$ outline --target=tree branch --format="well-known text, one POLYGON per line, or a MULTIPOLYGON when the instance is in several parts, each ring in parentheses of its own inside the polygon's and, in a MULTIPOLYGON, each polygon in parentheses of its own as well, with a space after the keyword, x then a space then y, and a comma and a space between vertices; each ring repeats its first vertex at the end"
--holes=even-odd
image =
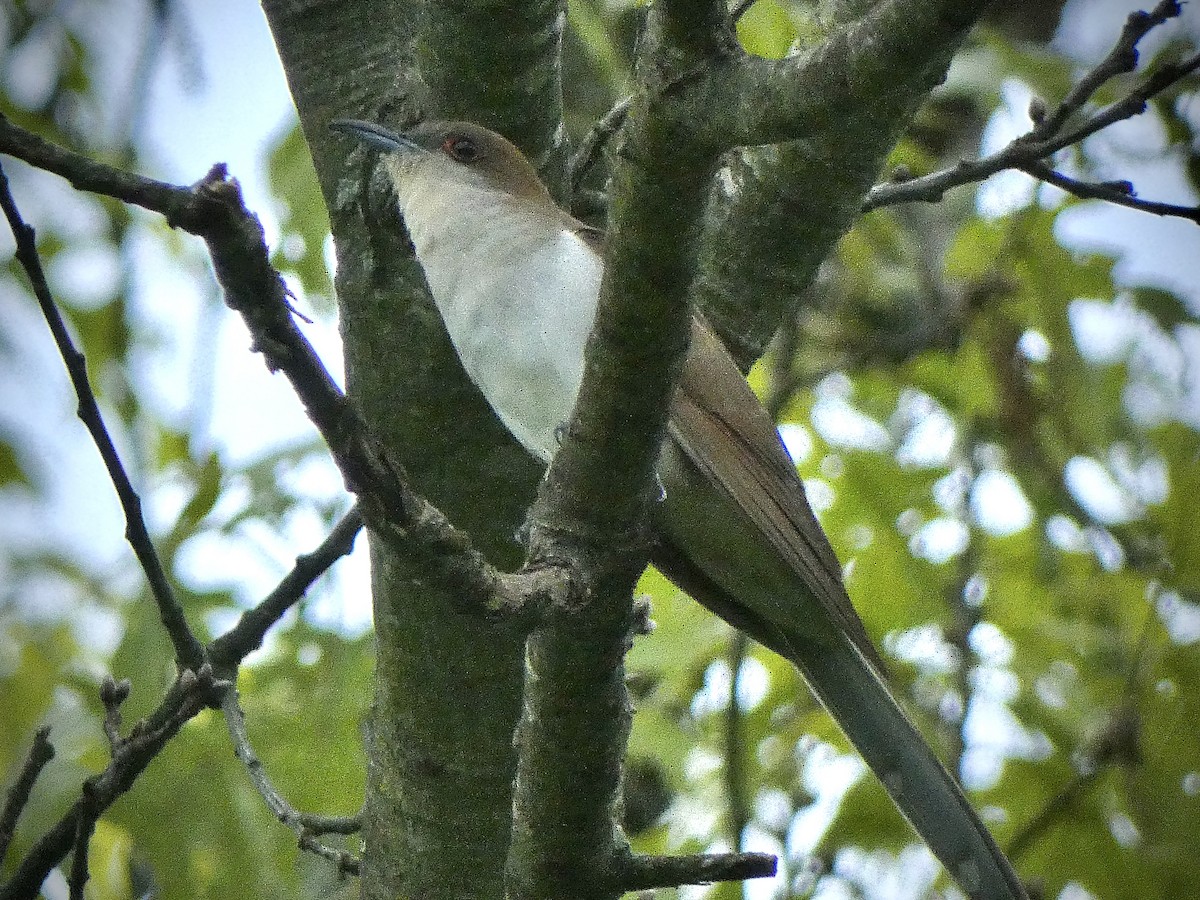
POLYGON ((86 360, 73 341, 51 293, 38 255, 34 229, 24 222, 12 196, 7 177, 0 166, 0 202, 16 242, 16 257, 25 271, 51 333, 66 367, 78 399, 77 414, 96 444, 117 494, 126 520, 125 536, 140 563, 159 611, 160 617, 173 645, 177 664, 182 668, 197 668, 203 661, 203 649, 187 623, 183 610, 174 594, 149 534, 142 512, 141 500, 127 474, 108 431, 88 379, 86 360))
POLYGON ((1059 151, 1076 145, 1110 125, 1145 112, 1149 100, 1200 68, 1200 54, 1160 67, 1121 99, 1087 118, 1070 130, 1068 124, 1103 85, 1116 76, 1134 70, 1138 60, 1137 44, 1151 29, 1180 14, 1181 6, 1171 0, 1162 0, 1152 12, 1133 12, 1109 54, 1081 78, 1054 110, 1047 113, 1040 99, 1031 104, 1030 114, 1035 127, 994 154, 976 160, 962 161, 953 167, 916 178, 901 178, 872 187, 862 205, 863 212, 903 202, 939 202, 950 188, 981 181, 1005 169, 1017 169, 1084 199, 1099 199, 1158 215, 1182 217, 1200 224, 1200 208, 1139 199, 1128 182, 1087 183, 1056 172, 1046 159, 1059 151))
POLYGON ((356 410, 346 399, 290 316, 285 284, 270 263, 260 223, 242 204, 239 185, 218 165, 199 182, 190 188, 170 185, 108 167, 39 139, 0 116, 0 150, 67 179, 75 186, 164 214, 168 222, 206 240, 227 305, 242 316, 270 370, 284 372, 331 450, 349 489, 358 494, 361 512, 376 533, 404 553, 419 555, 460 598, 464 606, 495 615, 525 615, 527 596, 540 594, 542 582, 501 575, 492 568, 440 511, 409 487, 403 466, 369 432, 356 410))
POLYGON ((657 494, 654 474, 675 382, 686 351, 691 317, 687 292, 693 276, 694 244, 716 160, 714 153, 693 141, 686 113, 670 95, 730 39, 723 5, 702 0, 675 0, 652 6, 643 42, 642 83, 632 102, 618 153, 623 162, 613 174, 605 274, 597 313, 585 356, 585 371, 571 419, 530 514, 530 567, 566 562, 572 574, 566 599, 528 639, 522 715, 516 733, 518 760, 513 797, 513 827, 505 889, 512 900, 616 897, 621 888, 608 877, 626 845, 614 832, 622 762, 632 711, 624 680, 624 657, 635 622, 631 592, 650 551, 644 524, 649 499, 657 494))
POLYGON ((774 877, 777 871, 777 860, 773 855, 764 853, 732 853, 728 854, 702 854, 686 856, 647 856, 631 858, 619 878, 621 886, 627 891, 667 888, 727 881, 742 881, 754 878, 774 877))
MULTIPOLYGON (((84 891, 89 875, 88 861, 90 841, 98 815, 94 809, 85 809, 78 818, 76 824, 76 833, 73 846, 71 869, 68 878, 70 900, 84 900, 84 891)), ((86 800, 87 790, 87 782, 85 782, 84 794, 86 800)))
POLYGON ((862 17, 836 29, 814 50, 776 60, 741 55, 713 66, 705 88, 717 102, 701 126, 720 150, 807 138, 821 127, 886 98, 890 106, 898 92, 904 99, 904 108, 921 99, 942 76, 949 57, 987 6, 987 0, 939 0, 932 2, 888 0, 862 17))
POLYGON ((299 820, 303 827, 313 835, 334 834, 348 835, 361 832, 363 816, 361 812, 351 816, 327 816, 309 813, 298 813, 299 820))
POLYGON ((29 799, 34 785, 42 770, 54 758, 55 750, 49 740, 50 726, 44 724, 35 733, 33 742, 16 780, 7 792, 4 806, 0 814, 0 864, 2 864, 15 832, 17 822, 29 799))
MULTIPOLYGON (((252 748, 245 726, 244 715, 239 704, 236 686, 230 685, 221 701, 221 707, 237 758, 245 765, 254 786, 270 810, 277 819, 295 832, 301 848, 335 864, 339 873, 359 874, 360 864, 359 859, 348 852, 330 847, 317 840, 315 831, 308 824, 311 820, 296 810, 279 792, 270 780, 261 761, 252 748)), ((336 831, 337 827, 324 829, 328 831, 336 831)), ((318 820, 327 824, 329 820, 318 820)))
POLYGON ((100 698, 105 710, 104 731, 109 744, 110 754, 117 753, 124 740, 119 732, 122 720, 120 707, 129 697, 131 690, 131 682, 127 679, 116 680, 111 674, 106 674, 102 680, 100 690, 100 698))
MULTIPOLYGON (((983 618, 978 603, 971 603, 967 593, 978 564, 978 542, 980 538, 969 519, 969 508, 960 511, 967 529, 968 543, 956 564, 957 574, 952 583, 947 599, 951 614, 951 619, 946 637, 957 652, 952 677, 961 704, 956 721, 952 723, 952 739, 949 757, 952 764, 951 772, 961 781, 963 777, 963 765, 967 744, 967 728, 975 696, 972 683, 972 673, 979 659, 971 644, 971 633, 983 618)), ((972 467, 971 478, 976 477, 972 467)))
POLYGON ((1129 15, 1118 39, 1104 59, 1083 76, 1062 101, 1053 113, 1037 124, 1040 132, 1046 135, 1056 135, 1064 126, 1070 117, 1080 110, 1108 80, 1118 75, 1133 71, 1138 63, 1137 45, 1145 35, 1154 28, 1181 14, 1181 4, 1175 0, 1161 0, 1151 12, 1135 11, 1129 15))
POLYGON ((953 55, 986 5, 982 0, 889 0, 830 32, 823 44, 784 60, 731 57, 713 66, 704 78, 708 97, 693 110, 718 147, 786 141, 778 145, 728 154, 709 209, 700 255, 701 268, 695 299, 745 370, 760 355, 788 310, 795 310, 819 265, 860 213, 860 199, 877 179, 887 157, 930 92, 943 78, 953 55))
MULTIPOLYGON (((85 781, 79 798, 57 823, 37 840, 18 865, 9 881, 0 886, 0 900, 34 900, 50 871, 75 847, 77 851, 81 834, 89 833, 97 818, 129 788, 166 744, 189 719, 212 702, 217 693, 229 684, 214 678, 211 667, 205 663, 198 671, 184 669, 148 720, 138 722, 129 735, 115 748, 106 769, 85 781)), ((80 885, 82 873, 73 873, 72 878, 80 885)))
MULTIPOLYGON (((177 187, 116 170, 43 141, 0 117, 0 149, 67 178, 75 185, 165 214, 170 223, 200 236, 207 242, 228 305, 243 316, 270 369, 284 371, 331 448, 349 486, 360 494, 360 508, 377 535, 404 555, 420 560, 426 571, 442 581, 465 608, 493 615, 524 616, 562 587, 551 569, 514 577, 498 574, 442 514, 409 487, 403 468, 370 434, 290 317, 285 286, 270 264, 259 221, 244 208, 237 184, 218 166, 193 188, 177 187)), ((187 668, 136 738, 120 743, 109 771, 33 849, 0 895, 0 900, 32 896, 48 871, 64 857, 78 836, 81 823, 102 813, 117 795, 127 789, 149 761, 195 710, 188 704, 197 675, 187 668)), ((230 664, 258 638, 259 621, 218 648, 230 664)), ((270 615, 293 597, 291 585, 258 612, 270 615)), ((211 668, 206 664, 199 669, 212 682, 211 668)))
POLYGON ((301 599, 314 582, 340 558, 350 553, 356 537, 362 526, 362 518, 358 507, 354 507, 342 517, 319 547, 310 553, 297 557, 295 565, 270 594, 253 608, 245 612, 234 627, 211 642, 208 647, 209 658, 217 672, 236 666, 252 652, 260 647, 267 631, 296 603, 301 599))
MULTIPOLYGON (((361 168, 347 161, 346 144, 326 130, 331 117, 352 116, 403 128, 423 112, 491 122, 531 153, 552 180, 561 179, 565 146, 559 142, 557 110, 558 2, 426 3, 417 0, 263 1, 331 216, 337 255, 337 293, 348 393, 373 434, 404 464, 411 486, 442 509, 492 563, 510 570, 519 566, 524 547, 514 538, 541 476, 541 466, 510 436, 461 368, 397 219, 394 204, 364 189, 361 168), (509 52, 522 58, 505 60, 505 77, 454 69, 509 52), (437 40, 455 45, 447 50, 429 45, 437 40), (512 105, 497 111, 493 101, 512 105)), ((502 896, 504 862, 511 824, 512 732, 519 710, 526 632, 452 612, 464 604, 462 591, 433 577, 423 560, 389 543, 368 518, 376 649, 363 836, 368 847, 361 883, 363 900, 392 900, 399 895, 444 900, 466 896, 502 896)))
POLYGON ((633 100, 631 96, 620 100, 594 125, 575 153, 568 168, 571 196, 575 197, 581 189, 584 181, 606 146, 624 123, 633 100))
POLYGON ((1038 179, 1055 186, 1075 196, 1085 199, 1096 199, 1156 215, 1184 218, 1200 225, 1200 206, 1187 206, 1143 199, 1136 196, 1131 183, 1123 181, 1096 183, 1083 182, 1060 173, 1041 162, 1018 166, 1021 170, 1038 179))
POLYGON ((1104 727, 1089 743, 1082 754, 1078 772, 1009 840, 1007 852, 1012 860, 1020 857, 1048 832, 1061 817, 1070 812, 1074 806, 1099 779, 1103 773, 1115 766, 1139 764, 1143 759, 1140 746, 1141 720, 1130 699, 1122 706, 1113 711, 1104 727))
MULTIPOLYGON (((47 872, 75 847, 70 882, 73 892, 87 881, 86 846, 96 820, 136 779, 142 770, 187 720, 222 692, 222 705, 228 719, 230 711, 224 707, 233 691, 239 662, 261 643, 263 634, 321 573, 350 550, 361 523, 356 508, 347 513, 315 552, 299 557, 296 565, 261 603, 243 615, 236 626, 206 647, 213 664, 206 663, 198 673, 185 669, 149 719, 137 723, 128 737, 120 735, 120 708, 130 694, 130 681, 106 675, 101 683, 100 698, 105 710, 104 728, 112 757, 107 771, 85 782, 80 798, 70 812, 35 845, 19 869, 12 882, 0 888, 0 899, 34 896, 47 872)), ((357 861, 348 854, 320 845, 315 836, 327 833, 350 834, 361 828, 361 817, 328 817, 296 812, 278 795, 263 794, 273 812, 280 815, 272 799, 277 798, 289 815, 280 819, 297 831, 300 847, 334 861, 340 870, 357 874, 357 861)), ((0 860, 36 775, 54 753, 47 740, 48 725, 38 731, 21 776, 11 790, 0 819, 0 860)), ((229 725, 236 752, 254 775, 262 767, 248 745, 239 707, 236 722, 229 725)))

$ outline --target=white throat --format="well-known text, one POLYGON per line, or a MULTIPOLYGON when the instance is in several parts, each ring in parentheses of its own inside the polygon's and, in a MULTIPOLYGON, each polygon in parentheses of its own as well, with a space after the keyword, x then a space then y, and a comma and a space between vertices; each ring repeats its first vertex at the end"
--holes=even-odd
POLYGON ((462 364, 506 427, 530 451, 547 462, 557 448, 556 430, 568 420, 581 381, 584 348, 594 317, 603 271, 602 259, 554 215, 538 215, 527 202, 470 177, 426 177, 420 166, 398 185, 399 205, 434 298, 462 364))

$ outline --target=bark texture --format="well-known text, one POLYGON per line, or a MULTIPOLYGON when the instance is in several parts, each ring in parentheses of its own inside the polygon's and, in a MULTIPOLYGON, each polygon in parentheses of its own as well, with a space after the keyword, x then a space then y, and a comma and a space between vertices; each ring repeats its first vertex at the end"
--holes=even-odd
MULTIPOLYGON (((496 564, 512 569, 523 555, 515 536, 540 475, 539 468, 507 434, 462 372, 388 199, 369 189, 368 169, 348 141, 326 130, 330 118, 354 117, 402 125, 426 109, 446 107, 416 73, 414 44, 422 37, 422 3, 395 0, 348 3, 335 0, 263 0, 331 216, 338 258, 338 297, 346 360, 348 393, 370 426, 402 459, 414 486, 448 514, 496 564)), ((501 897, 511 821, 512 735, 519 713, 523 673, 524 637, 456 611, 456 598, 438 589, 413 562, 372 540, 372 584, 377 646, 377 685, 371 725, 362 894, 370 898, 501 897)), ((504 46, 539 72, 554 70, 554 42, 542 37, 535 53, 494 24, 485 35, 424 36, 431 46, 504 46)), ((519 99, 554 119, 560 116, 558 102, 537 102, 537 92, 519 99)), ((463 103, 452 114, 496 122, 493 111, 463 103)), ((489 4, 496 21, 506 21, 510 4, 489 4)), ((435 68, 428 80, 437 87, 455 80, 435 68)), ((431 12, 444 28, 448 6, 431 12)), ((554 133, 547 127, 540 138, 547 147, 554 133)))
MULTIPOLYGON (((944 73, 945 65, 983 4, 892 0, 854 18, 866 4, 845 4, 843 30, 809 56, 780 62, 751 60, 730 43, 721 4, 665 0, 653 45, 666 51, 658 84, 650 63, 614 187, 614 214, 621 222, 609 291, 661 290, 649 298, 673 324, 648 365, 668 382, 684 316, 683 282, 700 271, 695 297, 749 363, 845 228, 913 111, 944 73), (719 155, 739 143, 785 140, 781 149, 731 156, 724 191, 708 194, 719 155), (700 235, 700 259, 678 252, 681 234, 700 235)), ((522 551, 513 536, 538 483, 539 469, 504 431, 459 367, 388 199, 372 187, 367 159, 325 128, 332 117, 356 117, 402 127, 420 114, 474 120, 502 131, 537 162, 548 184, 561 196, 567 147, 563 133, 559 51, 564 20, 562 0, 488 2, 391 0, 263 0, 330 211, 338 253, 338 288, 350 396, 372 429, 403 460, 414 487, 439 506, 499 566, 515 568, 522 551)), ((363 896, 370 898, 502 898, 512 825, 513 729, 521 714, 525 655, 523 636, 456 612, 455 602, 412 560, 372 541, 378 680, 370 739, 363 896)), ((532 827, 523 809, 544 810, 588 796, 611 821, 619 782, 619 758, 630 715, 621 681, 621 657, 631 620, 627 598, 574 621, 558 619, 531 644, 533 676, 562 682, 525 705, 521 739, 530 749, 525 772, 564 774, 565 779, 525 779, 514 856, 519 891, 554 857, 554 833, 532 827), (584 792, 571 796, 571 766, 552 768, 536 751, 550 747, 587 768, 586 746, 600 733, 609 737, 584 792), (595 697, 596 730, 581 729, 571 695, 595 697), (581 684, 572 656, 608 676, 581 684), (551 718, 565 728, 555 735, 536 733, 551 718)), ((611 598, 629 590, 640 537, 629 529, 644 501, 646 448, 635 446, 631 489, 598 525, 621 538, 590 587, 611 598)), ((606 483, 613 474, 585 448, 549 483, 540 508, 573 514, 562 485, 606 483)), ((650 326, 629 317, 627 306, 589 352, 599 354, 650 326)), ((619 837, 591 816, 586 834, 613 852, 622 849, 619 837)), ((614 420, 603 388, 584 414, 614 420)), ((568 894, 591 897, 593 889, 580 881, 568 894)), ((555 532, 564 519, 540 519, 555 532)))

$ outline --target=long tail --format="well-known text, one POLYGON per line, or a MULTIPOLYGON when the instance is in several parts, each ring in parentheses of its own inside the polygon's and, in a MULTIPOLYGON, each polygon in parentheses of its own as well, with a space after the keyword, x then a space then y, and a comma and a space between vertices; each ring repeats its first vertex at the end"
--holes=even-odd
POLYGON ((798 640, 785 638, 794 650, 786 656, 796 665, 899 808, 968 896, 982 900, 1012 900, 1027 895, 1010 863, 963 794, 959 785, 937 758, 872 667, 848 641, 840 647, 796 646, 798 640))
POLYGON ((1024 900, 1026 894, 1012 867, 957 785, 901 709, 880 675, 885 669, 844 587, 840 564, 812 510, 794 466, 783 449, 774 426, 717 338, 697 319, 658 467, 666 495, 656 515, 661 539, 653 561, 670 578, 719 615, 794 663, 905 815, 952 876, 974 900, 1024 900))
POLYGON ((951 774, 943 766, 889 690, 874 661, 868 659, 846 632, 840 632, 822 615, 822 607, 799 598, 795 605, 811 614, 796 628, 772 625, 709 578, 675 546, 664 542, 655 550, 654 563, 688 593, 721 616, 794 664, 925 843, 972 900, 1026 900, 1027 894, 1013 868, 951 774))

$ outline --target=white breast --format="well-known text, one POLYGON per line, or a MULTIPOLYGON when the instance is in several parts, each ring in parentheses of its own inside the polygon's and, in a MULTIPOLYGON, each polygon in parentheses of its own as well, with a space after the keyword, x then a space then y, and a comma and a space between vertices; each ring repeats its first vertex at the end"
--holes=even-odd
POLYGON ((601 259, 581 240, 550 217, 540 226, 531 226, 526 208, 512 197, 474 183, 438 184, 436 190, 422 179, 414 179, 399 192, 402 212, 435 300, 463 366, 507 428, 528 450, 548 461, 556 448, 555 431, 570 415, 581 380, 584 348, 594 316, 603 271, 601 259))

